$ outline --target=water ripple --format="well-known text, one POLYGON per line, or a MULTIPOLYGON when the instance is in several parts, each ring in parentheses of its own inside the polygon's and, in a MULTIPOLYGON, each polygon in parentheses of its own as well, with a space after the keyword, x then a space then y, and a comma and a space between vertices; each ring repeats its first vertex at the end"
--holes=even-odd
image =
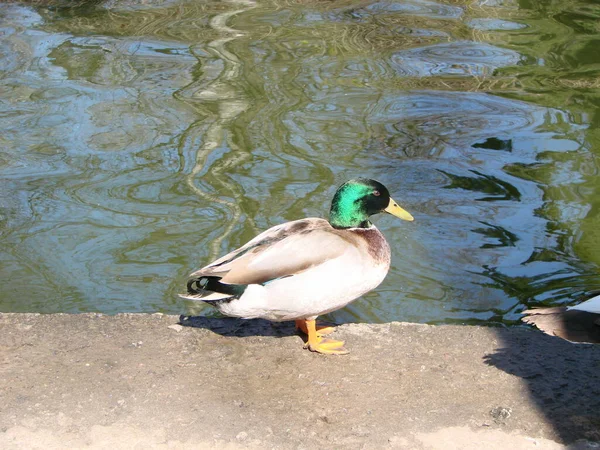
POLYGON ((527 25, 520 23, 504 20, 493 18, 479 18, 475 19, 472 19, 467 22, 467 24, 475 29, 486 31, 499 30, 515 30, 522 29, 527 27, 527 25))
POLYGON ((494 70, 501 67, 516 65, 522 60, 522 56, 517 52, 497 47, 487 44, 464 41, 459 41, 446 44, 440 44, 397 52, 392 55, 392 65, 400 76, 425 76, 448 75, 471 76, 484 76, 493 74, 494 70))
POLYGON ((375 15, 398 14, 414 16, 424 16, 435 19, 459 19, 463 14, 463 8, 425 0, 410 0, 402 2, 382 1, 374 2, 362 8, 344 10, 344 14, 353 18, 363 20, 371 16, 375 15))

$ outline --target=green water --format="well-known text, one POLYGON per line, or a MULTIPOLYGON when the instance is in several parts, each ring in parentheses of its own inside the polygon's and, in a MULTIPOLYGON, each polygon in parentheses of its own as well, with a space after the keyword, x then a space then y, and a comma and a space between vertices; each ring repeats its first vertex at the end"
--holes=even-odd
POLYGON ((326 216, 335 187, 350 177, 364 176, 381 180, 417 221, 408 224, 386 215, 373 218, 392 246, 393 260, 389 276, 378 289, 330 317, 337 321, 386 321, 514 323, 525 306, 568 304, 600 285, 600 4, 592 1, 494 0, 437 2, 422 0, 388 1, 117 1, 0 3, 0 311, 210 313, 209 309, 178 299, 188 273, 241 244, 271 225, 308 216, 326 216))

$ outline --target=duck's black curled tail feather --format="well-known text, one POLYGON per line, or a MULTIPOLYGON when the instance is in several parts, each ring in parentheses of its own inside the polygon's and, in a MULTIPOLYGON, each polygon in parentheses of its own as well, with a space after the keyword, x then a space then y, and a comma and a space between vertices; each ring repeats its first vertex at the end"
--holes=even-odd
POLYGON ((209 276, 201 276, 199 277, 194 277, 189 279, 187 283, 187 288, 188 294, 197 295, 209 292, 214 292, 223 294, 238 298, 244 293, 248 285, 244 284, 238 284, 240 285, 221 283, 221 277, 209 276))

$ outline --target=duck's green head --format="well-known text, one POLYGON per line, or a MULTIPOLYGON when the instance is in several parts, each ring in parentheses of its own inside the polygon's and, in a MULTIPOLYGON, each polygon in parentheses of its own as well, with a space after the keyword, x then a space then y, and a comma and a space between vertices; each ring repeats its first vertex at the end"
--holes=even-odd
POLYGON ((332 202, 329 221, 333 227, 338 229, 351 228, 367 228, 371 226, 369 216, 385 211, 404 220, 410 221, 414 220, 413 216, 402 208, 390 197, 388 189, 380 183, 374 180, 361 178, 348 181, 340 186, 335 194, 332 202))

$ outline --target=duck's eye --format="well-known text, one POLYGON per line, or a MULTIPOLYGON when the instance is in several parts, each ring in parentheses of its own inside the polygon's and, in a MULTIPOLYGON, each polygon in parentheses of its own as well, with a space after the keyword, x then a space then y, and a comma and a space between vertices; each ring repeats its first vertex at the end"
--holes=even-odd
POLYGON ((374 196, 379 196, 381 195, 379 191, 377 190, 376 189, 373 193, 374 196))

